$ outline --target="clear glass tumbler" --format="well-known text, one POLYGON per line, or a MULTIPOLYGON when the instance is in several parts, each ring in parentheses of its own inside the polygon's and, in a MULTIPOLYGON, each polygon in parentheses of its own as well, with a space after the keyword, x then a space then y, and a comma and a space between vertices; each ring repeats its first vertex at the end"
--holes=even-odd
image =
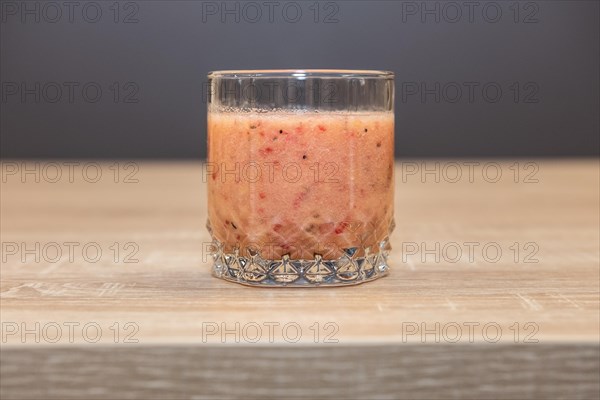
POLYGON ((359 70, 243 70, 209 72, 208 109, 208 159, 205 168, 208 186, 208 227, 213 240, 212 250, 214 275, 229 281, 255 286, 278 287, 342 286, 366 282, 386 275, 388 270, 389 235, 394 227, 394 76, 392 72, 359 70))

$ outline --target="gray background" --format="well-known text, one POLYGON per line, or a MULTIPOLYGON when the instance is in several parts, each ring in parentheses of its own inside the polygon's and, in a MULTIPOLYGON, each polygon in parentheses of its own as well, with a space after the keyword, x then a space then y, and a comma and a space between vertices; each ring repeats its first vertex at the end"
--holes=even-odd
POLYGON ((56 9, 41 2, 2 2, 1 45, 1 156, 40 158, 197 158, 205 156, 206 115, 203 88, 207 71, 222 69, 286 68, 345 68, 394 70, 396 74, 396 155, 408 157, 472 157, 591 156, 599 154, 599 5, 598 1, 479 2, 469 17, 468 2, 426 2, 429 9, 439 9, 439 16, 423 13, 423 2, 381 1, 318 2, 319 14, 315 23, 314 1, 278 2, 271 21, 268 8, 260 0, 261 15, 243 2, 141 1, 120 4, 117 16, 112 1, 80 2, 70 19, 67 9, 58 2, 62 15, 57 18, 56 9), (408 95, 405 89, 414 85, 433 88, 440 83, 439 100, 433 95, 408 95), (86 99, 81 88, 90 82, 102 89, 102 95, 93 103, 93 85, 86 99), (493 103, 493 86, 502 88, 502 97, 493 103), (240 11, 222 17, 218 12, 226 7, 240 11), (465 82, 477 84, 471 100, 465 82), (66 82, 75 82, 73 97, 69 98, 66 82), (463 88, 462 97, 456 101, 456 86, 463 88), (293 21, 298 8, 303 12, 297 23, 293 21), (481 92, 484 85, 490 90, 487 97, 481 92), (121 88, 115 98, 114 81, 121 88), (36 10, 33 14, 23 14, 25 8, 36 10), (33 89, 34 93, 22 92, 22 87, 33 89), (455 4, 463 11, 457 17, 455 4))

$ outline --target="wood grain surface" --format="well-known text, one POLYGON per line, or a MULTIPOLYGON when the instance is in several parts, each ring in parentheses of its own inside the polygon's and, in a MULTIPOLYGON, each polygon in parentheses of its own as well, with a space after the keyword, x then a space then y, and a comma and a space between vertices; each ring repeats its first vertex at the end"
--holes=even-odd
POLYGON ((509 160, 503 161, 403 160, 396 165, 396 229, 392 237, 391 274, 383 279, 355 287, 304 289, 256 289, 229 283, 210 277, 203 164, 166 162, 98 163, 82 161, 70 166, 61 161, 10 161, 2 162, 1 203, 1 399, 60 398, 596 398, 600 395, 599 377, 600 182, 598 160, 509 160))

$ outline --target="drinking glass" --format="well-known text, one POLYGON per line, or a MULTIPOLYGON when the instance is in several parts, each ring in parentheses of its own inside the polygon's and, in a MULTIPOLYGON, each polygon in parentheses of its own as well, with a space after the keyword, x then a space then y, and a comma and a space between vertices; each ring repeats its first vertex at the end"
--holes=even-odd
POLYGON ((394 76, 392 72, 365 70, 240 70, 211 72, 208 76, 208 157, 205 168, 208 196, 208 226, 212 239, 213 275, 228 281, 263 287, 300 287, 353 285, 373 280, 388 274, 389 236, 394 227, 394 76))

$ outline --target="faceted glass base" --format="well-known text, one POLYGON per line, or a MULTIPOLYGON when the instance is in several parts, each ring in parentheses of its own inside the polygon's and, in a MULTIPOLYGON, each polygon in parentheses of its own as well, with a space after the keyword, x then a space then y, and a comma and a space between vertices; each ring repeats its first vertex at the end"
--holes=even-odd
POLYGON ((344 255, 335 260, 324 260, 319 254, 310 260, 295 260, 286 255, 280 260, 265 260, 257 253, 247 257, 239 256, 236 250, 234 254, 224 253, 223 244, 213 238, 212 255, 214 261, 213 268, 214 276, 233 282, 247 285, 265 287, 310 287, 333 286, 345 286, 363 283, 388 275, 388 266, 387 261, 389 250, 389 242, 387 238, 381 241, 377 252, 371 253, 370 249, 365 249, 364 256, 356 256, 358 248, 344 249, 344 255))

